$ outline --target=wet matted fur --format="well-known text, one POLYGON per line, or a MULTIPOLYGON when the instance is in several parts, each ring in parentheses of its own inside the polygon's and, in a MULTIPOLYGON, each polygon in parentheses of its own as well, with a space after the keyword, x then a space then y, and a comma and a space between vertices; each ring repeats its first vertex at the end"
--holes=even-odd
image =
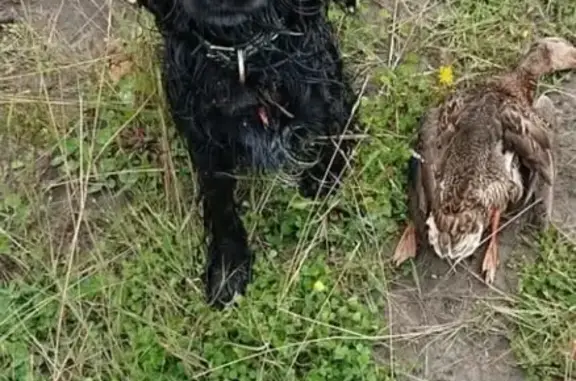
MULTIPOLYGON (((336 36, 327 16, 328 0, 137 0, 154 15, 164 43, 163 81, 171 113, 176 126, 185 139, 197 173, 203 212, 204 227, 208 240, 205 280, 207 296, 211 304, 222 306, 233 300, 235 294, 243 293, 251 277, 253 255, 248 247, 247 234, 240 217, 234 194, 236 183, 234 175, 238 170, 277 171, 298 175, 300 192, 308 197, 327 194, 337 187, 347 165, 351 149, 351 140, 340 137, 356 125, 353 113, 356 96, 344 71, 336 36)), ((355 0, 342 0, 347 7, 355 6, 355 0)))

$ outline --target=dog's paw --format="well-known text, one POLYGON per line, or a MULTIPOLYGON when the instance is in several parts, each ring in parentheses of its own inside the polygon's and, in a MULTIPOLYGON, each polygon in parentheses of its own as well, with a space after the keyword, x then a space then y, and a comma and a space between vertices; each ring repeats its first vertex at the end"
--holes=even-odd
POLYGON ((216 308, 221 309, 233 303, 236 296, 244 294, 247 286, 251 280, 252 256, 248 249, 241 244, 236 245, 223 245, 211 247, 209 255, 211 259, 208 263, 204 277, 205 278, 206 296, 209 304, 216 308), (240 252, 233 253, 227 252, 225 253, 221 250, 235 250, 240 252), (235 258, 231 260, 225 260, 225 258, 235 258))

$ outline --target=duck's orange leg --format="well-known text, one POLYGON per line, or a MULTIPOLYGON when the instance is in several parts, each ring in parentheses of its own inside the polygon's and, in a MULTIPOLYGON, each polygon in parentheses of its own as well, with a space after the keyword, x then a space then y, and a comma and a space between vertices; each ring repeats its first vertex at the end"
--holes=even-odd
POLYGON ((416 257, 416 232, 414 224, 411 221, 406 227, 396 247, 392 260, 395 266, 398 266, 408 259, 416 257))
POLYGON ((491 216, 490 223, 491 221, 490 238, 489 243, 483 261, 482 270, 485 274, 485 283, 490 284, 494 282, 496 270, 499 264, 499 248, 497 240, 497 234, 499 227, 501 215, 500 210, 494 209, 491 216))

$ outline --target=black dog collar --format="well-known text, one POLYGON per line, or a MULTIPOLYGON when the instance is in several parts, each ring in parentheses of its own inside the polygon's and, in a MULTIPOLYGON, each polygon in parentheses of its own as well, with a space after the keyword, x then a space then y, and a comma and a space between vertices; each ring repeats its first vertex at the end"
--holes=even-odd
POLYGON ((278 37, 280 33, 274 32, 264 33, 260 32, 246 43, 236 46, 228 46, 216 45, 211 43, 201 35, 197 34, 197 36, 206 50, 206 57, 207 57, 221 64, 229 66, 233 65, 237 65, 240 83, 244 83, 246 78, 246 60, 264 48, 270 46, 278 37))

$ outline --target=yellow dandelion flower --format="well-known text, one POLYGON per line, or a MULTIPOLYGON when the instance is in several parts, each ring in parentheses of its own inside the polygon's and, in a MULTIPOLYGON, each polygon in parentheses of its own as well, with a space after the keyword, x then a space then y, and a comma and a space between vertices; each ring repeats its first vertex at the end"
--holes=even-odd
POLYGON ((438 80, 441 85, 445 85, 448 86, 452 85, 454 81, 454 77, 453 70, 451 66, 441 66, 439 69, 438 76, 438 80))
POLYGON ((326 288, 326 286, 319 280, 315 282, 313 286, 314 291, 319 292, 323 292, 326 288))

